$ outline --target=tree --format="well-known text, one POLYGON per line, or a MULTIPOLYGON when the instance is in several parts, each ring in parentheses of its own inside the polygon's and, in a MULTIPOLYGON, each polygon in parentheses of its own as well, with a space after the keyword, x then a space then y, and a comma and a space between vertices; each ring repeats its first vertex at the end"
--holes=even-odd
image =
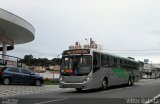
POLYGON ((60 65, 61 63, 61 58, 55 58, 51 60, 50 63, 52 65, 60 65))
POLYGON ((33 58, 33 55, 29 54, 31 55, 25 55, 23 60, 22 58, 20 61, 22 63, 24 63, 29 66, 36 66, 49 67, 49 65, 60 65, 61 63, 61 58, 55 58, 51 60, 49 60, 46 58, 37 58, 39 59, 33 58))
POLYGON ((24 59, 23 61, 26 65, 31 66, 31 62, 33 61, 33 55, 26 55, 25 54, 24 59))

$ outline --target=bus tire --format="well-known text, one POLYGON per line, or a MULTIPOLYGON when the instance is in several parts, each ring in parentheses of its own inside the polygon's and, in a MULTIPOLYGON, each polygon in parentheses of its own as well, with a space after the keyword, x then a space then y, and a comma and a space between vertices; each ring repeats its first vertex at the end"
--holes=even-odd
POLYGON ((131 86, 134 85, 134 77, 132 77, 131 80, 131 86))
POLYGON ((76 91, 81 92, 82 90, 82 88, 76 88, 76 91))
POLYGON ((130 86, 132 85, 132 79, 133 78, 129 77, 127 85, 130 86))
POLYGON ((106 90, 108 86, 108 81, 105 77, 102 82, 102 88, 100 89, 105 90, 106 90))

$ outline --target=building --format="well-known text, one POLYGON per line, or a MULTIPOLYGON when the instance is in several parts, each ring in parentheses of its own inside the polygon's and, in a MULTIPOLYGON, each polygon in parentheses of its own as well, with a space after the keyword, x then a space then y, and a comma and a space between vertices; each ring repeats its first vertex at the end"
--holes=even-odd
POLYGON ((46 72, 46 69, 44 67, 38 66, 30 66, 30 70, 31 68, 34 72, 38 73, 42 73, 46 72))
POLYGON ((151 76, 155 78, 156 76, 156 78, 159 77, 160 77, 160 64, 156 64, 152 63, 151 64, 149 63, 145 63, 143 69, 143 73, 151 76))
POLYGON ((94 41, 93 41, 91 37, 90 39, 90 43, 88 43, 88 39, 87 38, 84 40, 87 40, 87 44, 81 45, 81 43, 79 42, 75 42, 75 45, 71 45, 69 46, 69 50, 78 49, 89 49, 90 48, 98 50, 103 50, 103 46, 99 44, 98 44, 94 41))
POLYGON ((35 31, 34 27, 28 22, 20 17, 14 14, 2 9, 0 9, 0 53, 1 51, 0 58, 0 65, 4 65, 19 66, 18 62, 20 58, 8 55, 7 56, 7 51, 12 50, 13 50, 15 45, 20 44, 21 44, 33 41, 35 37, 34 38, 35 31))

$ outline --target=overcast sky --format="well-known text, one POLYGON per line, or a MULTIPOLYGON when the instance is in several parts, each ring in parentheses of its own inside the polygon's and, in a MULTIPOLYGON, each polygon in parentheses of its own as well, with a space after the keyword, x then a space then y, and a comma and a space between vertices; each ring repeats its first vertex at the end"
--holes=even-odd
POLYGON ((98 43, 103 45, 104 50, 121 56, 129 56, 134 57, 138 60, 141 60, 149 58, 152 62, 160 62, 160 0, 0 0, 0 8, 4 9, 17 15, 23 18, 32 24, 36 30, 35 35, 35 40, 29 43, 24 44, 20 45, 16 45, 14 50, 8 52, 9 55, 13 55, 15 56, 22 57, 27 54, 31 54, 36 58, 40 57, 40 58, 44 57, 51 58, 57 57, 58 54, 62 53, 63 50, 68 49, 68 46, 76 41, 80 42, 85 43, 85 38, 89 38, 92 37, 98 43))

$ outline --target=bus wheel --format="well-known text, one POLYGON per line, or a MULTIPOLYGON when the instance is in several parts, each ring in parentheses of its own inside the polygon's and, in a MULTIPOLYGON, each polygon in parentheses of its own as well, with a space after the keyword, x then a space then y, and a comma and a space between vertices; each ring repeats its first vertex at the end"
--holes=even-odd
POLYGON ((102 90, 106 90, 108 86, 108 83, 106 79, 103 79, 102 84, 102 90))
POLYGON ((76 88, 76 91, 81 92, 82 90, 82 88, 76 88))
POLYGON ((131 86, 132 84, 132 78, 129 78, 128 81, 128 86, 131 86))
POLYGON ((131 85, 134 85, 134 78, 135 77, 131 78, 131 85))

